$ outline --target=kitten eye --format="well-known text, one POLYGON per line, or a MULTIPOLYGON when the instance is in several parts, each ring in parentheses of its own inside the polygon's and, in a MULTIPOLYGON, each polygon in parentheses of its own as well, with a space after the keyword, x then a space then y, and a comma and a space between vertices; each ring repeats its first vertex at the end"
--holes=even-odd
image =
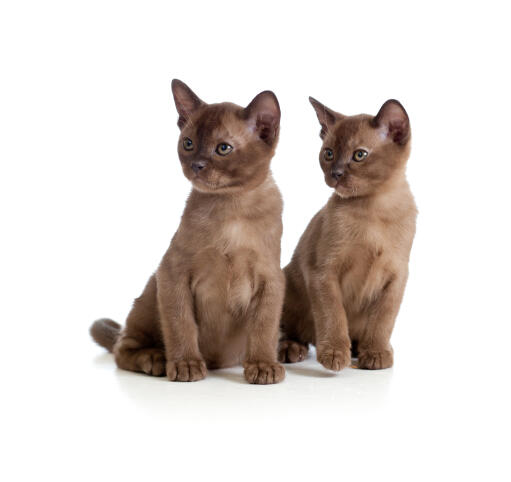
POLYGON ((325 160, 329 161, 333 160, 334 156, 334 154, 332 150, 328 148, 324 150, 324 156, 325 160))
POLYGON ((183 146, 185 150, 189 151, 193 150, 193 143, 191 139, 187 137, 186 136, 183 140, 183 146))
POLYGON ((353 155, 353 160, 357 162, 359 162, 363 160, 368 156, 368 152, 364 150, 360 149, 358 150, 356 150, 353 155))
POLYGON ((230 153, 233 149, 234 148, 230 145, 226 143, 221 143, 217 145, 216 152, 220 155, 224 156, 230 153))

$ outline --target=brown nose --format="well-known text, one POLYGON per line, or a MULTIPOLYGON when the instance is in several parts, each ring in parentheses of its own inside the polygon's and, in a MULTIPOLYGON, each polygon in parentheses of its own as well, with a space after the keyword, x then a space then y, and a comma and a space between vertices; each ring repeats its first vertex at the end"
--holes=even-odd
POLYGON ((343 170, 338 168, 334 168, 331 172, 332 177, 337 181, 343 176, 344 172, 343 170))
POLYGON ((195 161, 197 162, 192 162, 191 167, 194 172, 197 173, 206 167, 206 162, 204 161, 195 161))

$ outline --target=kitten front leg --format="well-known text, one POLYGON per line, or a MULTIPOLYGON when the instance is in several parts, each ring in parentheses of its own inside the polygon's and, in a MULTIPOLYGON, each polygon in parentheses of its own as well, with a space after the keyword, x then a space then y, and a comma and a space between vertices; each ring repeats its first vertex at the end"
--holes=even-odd
POLYGON ((249 383, 258 384, 274 384, 282 381, 285 376, 285 369, 277 360, 277 350, 279 335, 279 324, 284 294, 284 281, 283 274, 279 271, 273 278, 263 281, 252 303, 253 305, 248 314, 249 318, 247 345, 246 355, 244 363, 244 376, 249 383))
POLYGON ((191 292, 188 273, 174 273, 162 264, 157 274, 158 290, 158 303, 167 363, 166 368, 167 377, 172 381, 196 381, 205 378, 207 372, 205 363, 199 349, 198 340, 198 328, 195 320, 193 306, 193 297, 191 292))
POLYGON ((324 367, 330 370, 339 371, 351 364, 351 346, 348 329, 348 322, 342 299, 342 295, 338 278, 334 272, 311 273, 308 286, 316 332, 316 339, 317 359, 324 367))
POLYGON ((362 369, 382 369, 391 367, 393 364, 393 350, 390 344, 390 339, 396 318, 404 292, 406 280, 402 280, 394 278, 387 283, 378 297, 371 305, 368 310, 366 326, 358 345, 358 366, 362 369))

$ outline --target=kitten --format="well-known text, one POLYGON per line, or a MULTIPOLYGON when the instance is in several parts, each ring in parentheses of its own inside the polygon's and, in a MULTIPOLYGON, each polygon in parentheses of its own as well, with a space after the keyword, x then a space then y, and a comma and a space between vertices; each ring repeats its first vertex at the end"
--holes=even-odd
POLYGON ((245 109, 231 103, 205 104, 181 81, 173 80, 172 91, 179 116, 178 125, 181 131, 178 146, 178 154, 184 174, 192 183, 193 188, 187 201, 180 225, 157 271, 149 280, 141 296, 135 300, 124 329, 111 320, 97 320, 91 328, 91 335, 98 343, 114 353, 117 365, 121 368, 157 376, 167 375, 171 381, 195 381, 205 378, 207 368, 228 367, 244 361, 244 376, 249 383, 266 384, 281 382, 286 372, 277 359, 279 323, 283 300, 285 279, 280 268, 280 243, 282 231, 282 198, 270 172, 270 161, 274 154, 279 135, 280 109, 276 96, 270 91, 261 92, 245 109))
POLYGON ((351 355, 358 357, 358 367, 366 369, 383 369, 393 365, 393 351, 389 341, 401 302, 408 274, 408 260, 415 232, 416 206, 405 176, 406 162, 409 156, 411 132, 407 113, 397 100, 386 101, 375 117, 368 115, 345 116, 333 111, 310 97, 321 126, 320 137, 324 140, 319 157, 326 184, 335 190, 328 202, 313 218, 301 238, 290 263, 284 270, 286 277, 286 291, 281 326, 284 334, 279 349, 279 361, 296 363, 306 356, 309 342, 316 345, 318 361, 328 369, 337 371, 351 364, 351 355))

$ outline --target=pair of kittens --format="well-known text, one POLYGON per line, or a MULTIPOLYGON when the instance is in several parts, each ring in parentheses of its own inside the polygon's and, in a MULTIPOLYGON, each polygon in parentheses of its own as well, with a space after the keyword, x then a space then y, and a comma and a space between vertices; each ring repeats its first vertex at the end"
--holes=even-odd
POLYGON ((135 300, 124 327, 109 319, 98 320, 90 327, 93 340, 114 353, 119 368, 159 376, 167 375, 171 381, 196 381, 204 378, 208 369, 232 366, 242 361, 247 382, 266 385, 284 380, 285 372, 282 363, 304 360, 310 343, 316 346, 318 361, 328 369, 337 371, 349 365, 354 355, 360 368, 380 369, 392 366, 393 352, 389 341, 407 280, 409 255, 415 231, 416 207, 404 173, 410 150, 410 123, 406 112, 399 102, 389 99, 376 115, 343 116, 310 98, 321 125, 322 146, 319 157, 326 184, 335 190, 328 202, 313 218, 301 238, 289 266, 280 270, 283 201, 269 169, 279 137, 280 107, 272 91, 260 92, 245 109, 232 103, 206 104, 184 83, 174 79, 172 87, 181 133, 177 150, 183 171, 193 186, 178 229, 155 274, 149 280, 141 296, 135 300))

